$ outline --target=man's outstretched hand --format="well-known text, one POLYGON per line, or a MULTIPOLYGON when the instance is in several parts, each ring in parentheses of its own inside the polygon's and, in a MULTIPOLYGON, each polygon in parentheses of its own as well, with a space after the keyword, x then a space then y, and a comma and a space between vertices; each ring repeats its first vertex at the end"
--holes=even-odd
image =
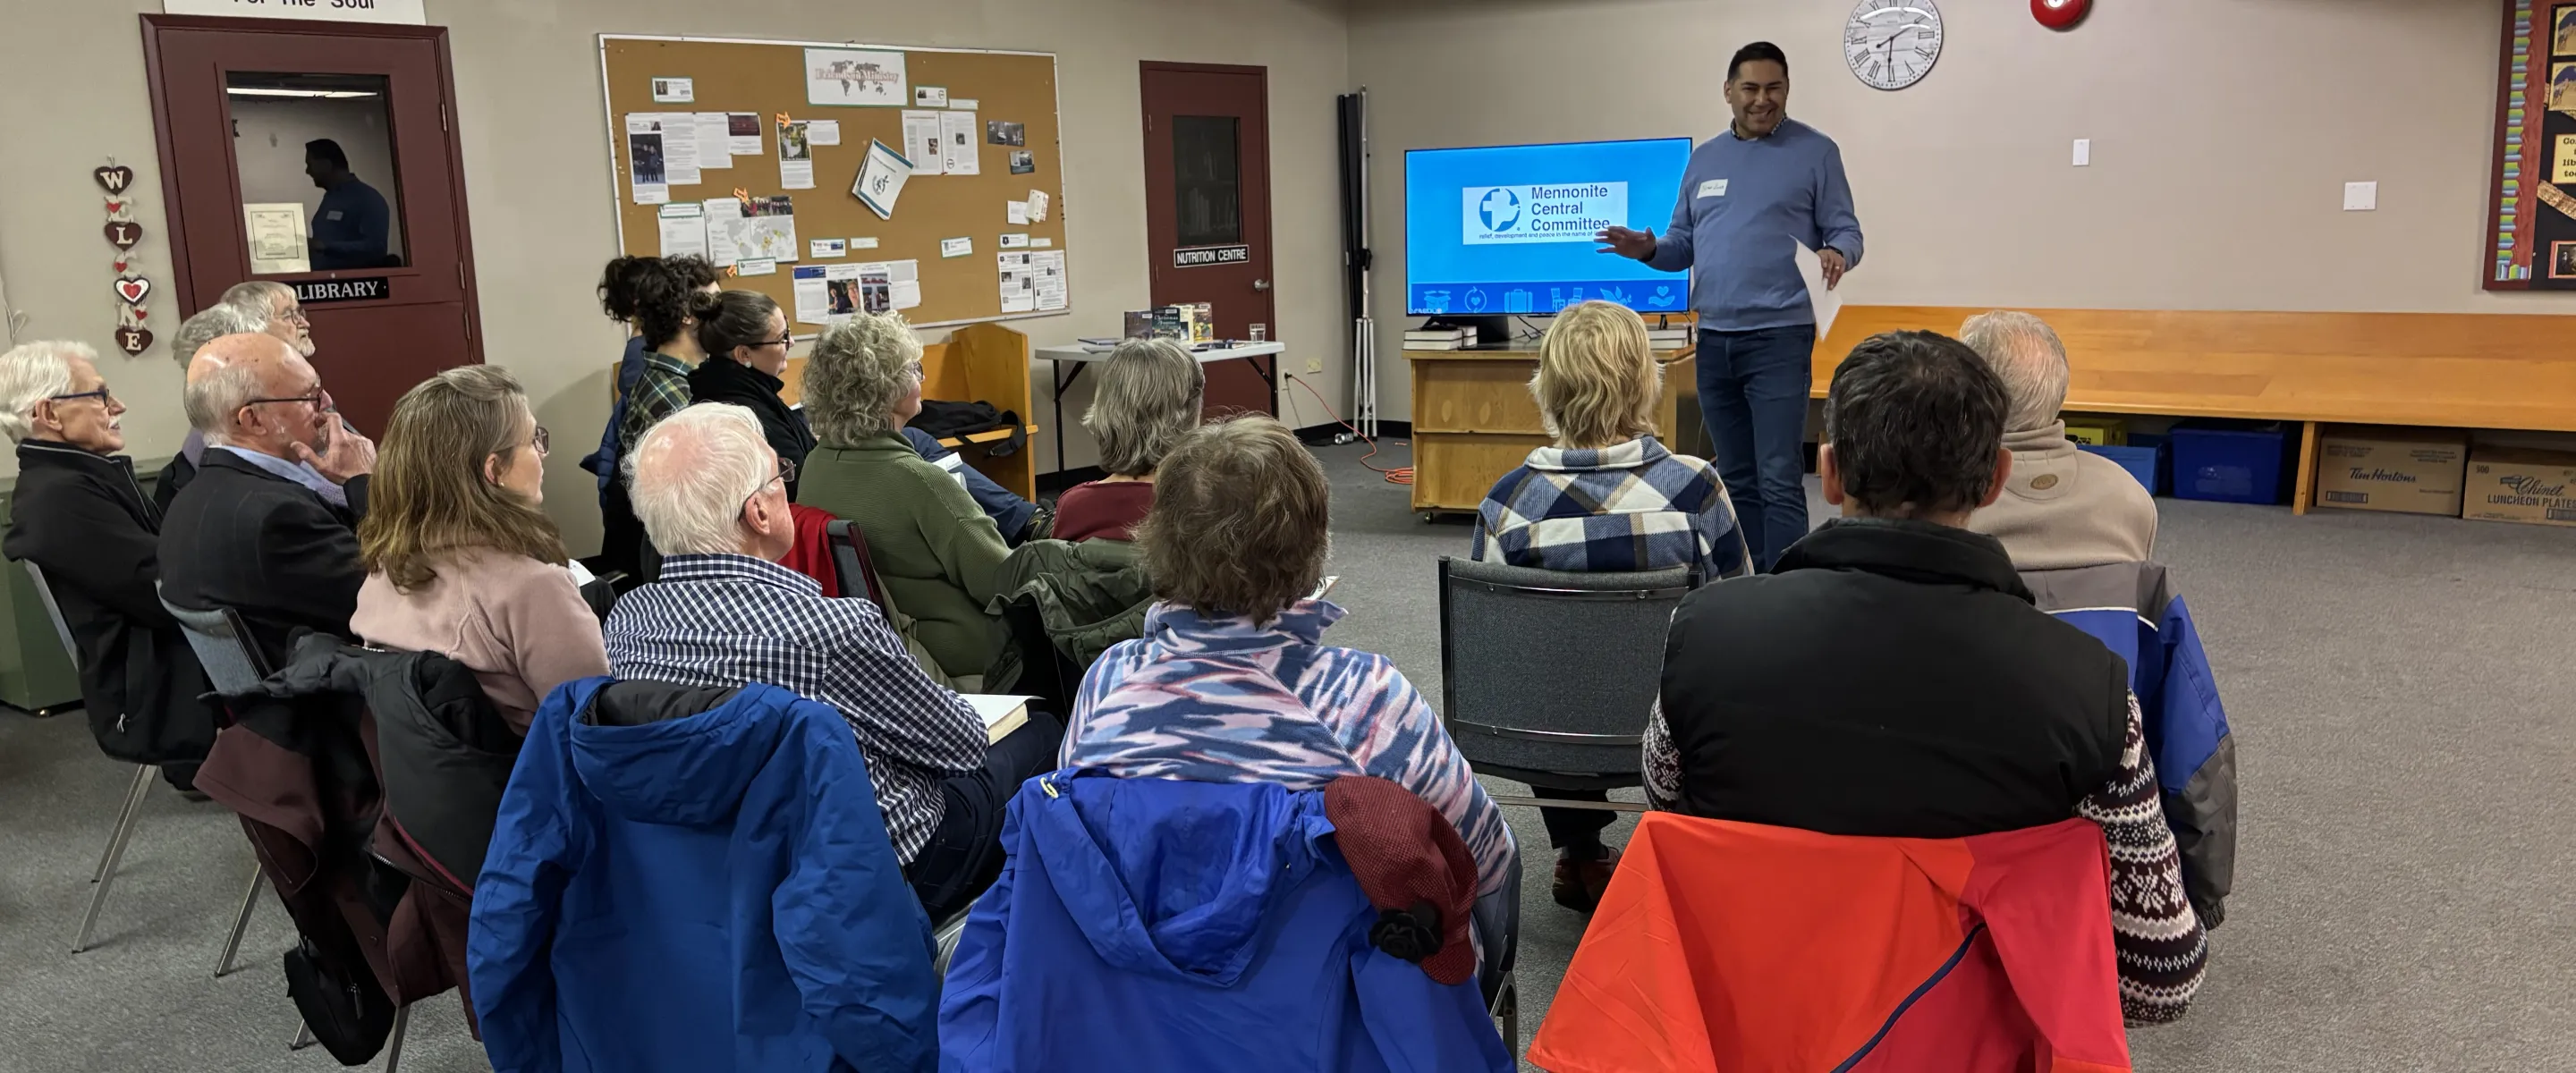
POLYGON ((1596 240, 1604 245, 1596 252, 1613 253, 1632 259, 1642 261, 1652 256, 1657 248, 1656 236, 1652 232, 1612 226, 1597 233, 1596 240))

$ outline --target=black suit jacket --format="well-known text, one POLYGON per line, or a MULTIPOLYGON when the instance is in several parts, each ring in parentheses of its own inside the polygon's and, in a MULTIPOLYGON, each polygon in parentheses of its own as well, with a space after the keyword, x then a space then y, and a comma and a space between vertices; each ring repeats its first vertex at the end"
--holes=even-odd
POLYGON ((160 514, 144 496, 128 458, 99 456, 64 444, 30 440, 16 449, 20 469, 11 501, 9 531, 0 548, 10 558, 39 565, 75 644, 84 708, 103 752, 136 763, 190 763, 204 758, 215 734, 215 708, 200 699, 207 687, 203 673, 178 626, 154 595, 160 514))
POLYGON ((173 501, 161 529, 162 596, 181 608, 210 610, 230 606, 242 615, 271 667, 283 666, 289 658, 291 631, 300 626, 350 639, 350 621, 364 576, 354 528, 364 516, 368 478, 361 475, 345 483, 349 509, 335 508, 303 485, 267 472, 222 448, 209 448, 192 479, 173 501))

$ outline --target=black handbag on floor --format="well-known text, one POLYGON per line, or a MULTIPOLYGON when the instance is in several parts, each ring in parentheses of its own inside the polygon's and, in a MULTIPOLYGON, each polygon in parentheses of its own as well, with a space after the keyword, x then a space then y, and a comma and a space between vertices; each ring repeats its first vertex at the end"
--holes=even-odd
POLYGON ((372 1060, 389 1039, 395 1015, 394 1004, 370 972, 355 980, 337 979, 307 940, 284 953, 284 970, 291 998, 316 1041, 344 1066, 356 1066, 372 1060))

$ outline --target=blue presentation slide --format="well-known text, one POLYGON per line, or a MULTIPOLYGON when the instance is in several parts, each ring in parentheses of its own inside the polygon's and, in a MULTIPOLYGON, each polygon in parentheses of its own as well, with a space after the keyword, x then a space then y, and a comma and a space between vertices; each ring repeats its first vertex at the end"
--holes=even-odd
POLYGON ((1611 224, 1661 233, 1671 217, 1693 142, 1686 138, 1408 151, 1405 155, 1408 312, 1413 315, 1549 314, 1585 300, 1610 300, 1644 313, 1686 311, 1689 303, 1687 273, 1667 273, 1599 249, 1593 235, 1611 224))

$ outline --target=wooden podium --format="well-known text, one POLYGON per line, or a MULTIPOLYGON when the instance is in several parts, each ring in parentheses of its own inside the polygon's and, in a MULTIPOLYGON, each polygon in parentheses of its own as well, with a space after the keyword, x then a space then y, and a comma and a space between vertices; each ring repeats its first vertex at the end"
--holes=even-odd
MULTIPOLYGON (((1503 349, 1402 352, 1411 369, 1414 473, 1411 506, 1427 518, 1440 512, 1475 512, 1495 482, 1525 461, 1530 449, 1551 443, 1528 385, 1537 371, 1538 345, 1533 341, 1503 349)), ((1656 432, 1670 450, 1690 454, 1681 444, 1698 439, 1695 347, 1656 351, 1664 370, 1664 390, 1657 409, 1656 432)))

